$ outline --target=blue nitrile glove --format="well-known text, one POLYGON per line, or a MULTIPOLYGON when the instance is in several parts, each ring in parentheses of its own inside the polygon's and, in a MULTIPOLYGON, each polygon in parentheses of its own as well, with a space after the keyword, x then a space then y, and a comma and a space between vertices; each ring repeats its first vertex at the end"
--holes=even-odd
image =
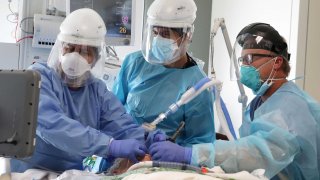
POLYGON ((134 139, 127 139, 123 140, 112 140, 109 147, 109 154, 114 157, 117 158, 126 158, 130 159, 133 163, 137 163, 138 162, 137 157, 144 157, 147 151, 147 150, 146 146, 142 143, 134 139))
POLYGON ((161 130, 154 130, 156 131, 146 132, 147 133, 146 137, 147 136, 145 143, 147 148, 149 148, 152 144, 156 142, 165 141, 167 137, 165 133, 166 132, 164 132, 161 130))
POLYGON ((159 142, 156 142, 151 145, 149 149, 149 152, 152 157, 152 160, 163 161, 172 162, 176 162, 190 164, 192 152, 192 148, 188 147, 183 147, 169 141, 163 141, 159 142))

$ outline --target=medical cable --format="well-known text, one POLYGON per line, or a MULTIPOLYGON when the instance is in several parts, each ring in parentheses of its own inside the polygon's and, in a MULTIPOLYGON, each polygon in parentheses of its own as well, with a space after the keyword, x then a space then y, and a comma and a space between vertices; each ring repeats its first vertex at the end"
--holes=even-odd
MULTIPOLYGON (((34 17, 27 17, 23 18, 20 22, 20 25, 19 26, 21 31, 27 34, 34 34, 34 32, 33 31, 29 31, 25 30, 22 28, 23 24, 23 22, 29 19, 34 20, 34 17)), ((33 28, 33 25, 32 26, 33 28)))

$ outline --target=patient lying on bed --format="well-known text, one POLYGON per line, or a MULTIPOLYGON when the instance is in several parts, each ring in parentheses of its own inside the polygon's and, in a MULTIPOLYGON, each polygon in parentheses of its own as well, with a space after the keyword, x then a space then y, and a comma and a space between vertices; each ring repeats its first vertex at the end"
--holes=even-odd
POLYGON ((49 179, 64 180, 75 179, 98 180, 104 179, 106 180, 110 179, 139 180, 161 180, 170 178, 179 180, 186 179, 216 180, 227 179, 252 180, 263 180, 267 179, 264 175, 264 170, 259 169, 252 172, 251 173, 244 171, 232 174, 227 174, 219 167, 215 167, 211 169, 197 167, 185 164, 168 162, 162 162, 152 161, 149 155, 147 155, 141 159, 139 163, 134 164, 127 159, 121 158, 116 159, 111 167, 105 172, 99 173, 88 172, 88 169, 84 171, 76 170, 68 170, 60 175, 52 172, 42 170, 34 169, 30 169, 22 173, 12 173, 9 175, 11 179, 49 179))

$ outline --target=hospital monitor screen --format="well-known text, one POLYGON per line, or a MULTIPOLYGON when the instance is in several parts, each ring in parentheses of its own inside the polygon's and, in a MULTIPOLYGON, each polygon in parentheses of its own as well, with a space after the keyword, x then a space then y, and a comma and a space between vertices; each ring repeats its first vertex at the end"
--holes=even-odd
POLYGON ((114 46, 118 46, 133 45, 133 38, 134 32, 133 23, 133 12, 132 8, 135 4, 134 0, 66 0, 66 7, 67 15, 76 10, 82 8, 90 8, 96 11, 101 16, 105 23, 107 29, 106 40, 107 45, 114 46))
POLYGON ((37 123, 38 104, 40 88, 40 75, 34 71, 28 70, 0 70, 0 157, 6 157, 19 158, 31 156, 34 150, 35 144, 35 134, 37 123))

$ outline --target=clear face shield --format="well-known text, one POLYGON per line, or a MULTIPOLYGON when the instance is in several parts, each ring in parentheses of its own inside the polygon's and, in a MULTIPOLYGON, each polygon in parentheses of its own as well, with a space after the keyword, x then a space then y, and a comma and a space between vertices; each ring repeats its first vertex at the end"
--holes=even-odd
POLYGON ((241 75, 240 70, 241 66, 248 66, 252 65, 252 63, 266 57, 270 57, 270 60, 279 55, 277 55, 275 48, 277 46, 270 41, 261 36, 253 34, 246 33, 246 34, 241 35, 237 38, 235 43, 234 46, 232 56, 232 63, 233 63, 232 67, 230 71, 231 76, 231 80, 239 80, 241 79, 241 75))
POLYGON ((74 44, 61 41, 57 40, 50 54, 48 61, 48 66, 54 69, 63 81, 70 87, 80 87, 92 82, 93 77, 101 78, 103 72, 103 68, 104 64, 103 64, 105 57, 105 46, 102 42, 100 46, 91 46, 78 44, 74 44))
POLYGON ((182 56, 186 55, 187 49, 193 32, 193 28, 189 27, 181 28, 176 28, 159 26, 151 25, 148 22, 145 27, 143 37, 142 52, 146 60, 147 61, 152 64, 156 64, 167 65, 175 62, 181 58, 182 56))

